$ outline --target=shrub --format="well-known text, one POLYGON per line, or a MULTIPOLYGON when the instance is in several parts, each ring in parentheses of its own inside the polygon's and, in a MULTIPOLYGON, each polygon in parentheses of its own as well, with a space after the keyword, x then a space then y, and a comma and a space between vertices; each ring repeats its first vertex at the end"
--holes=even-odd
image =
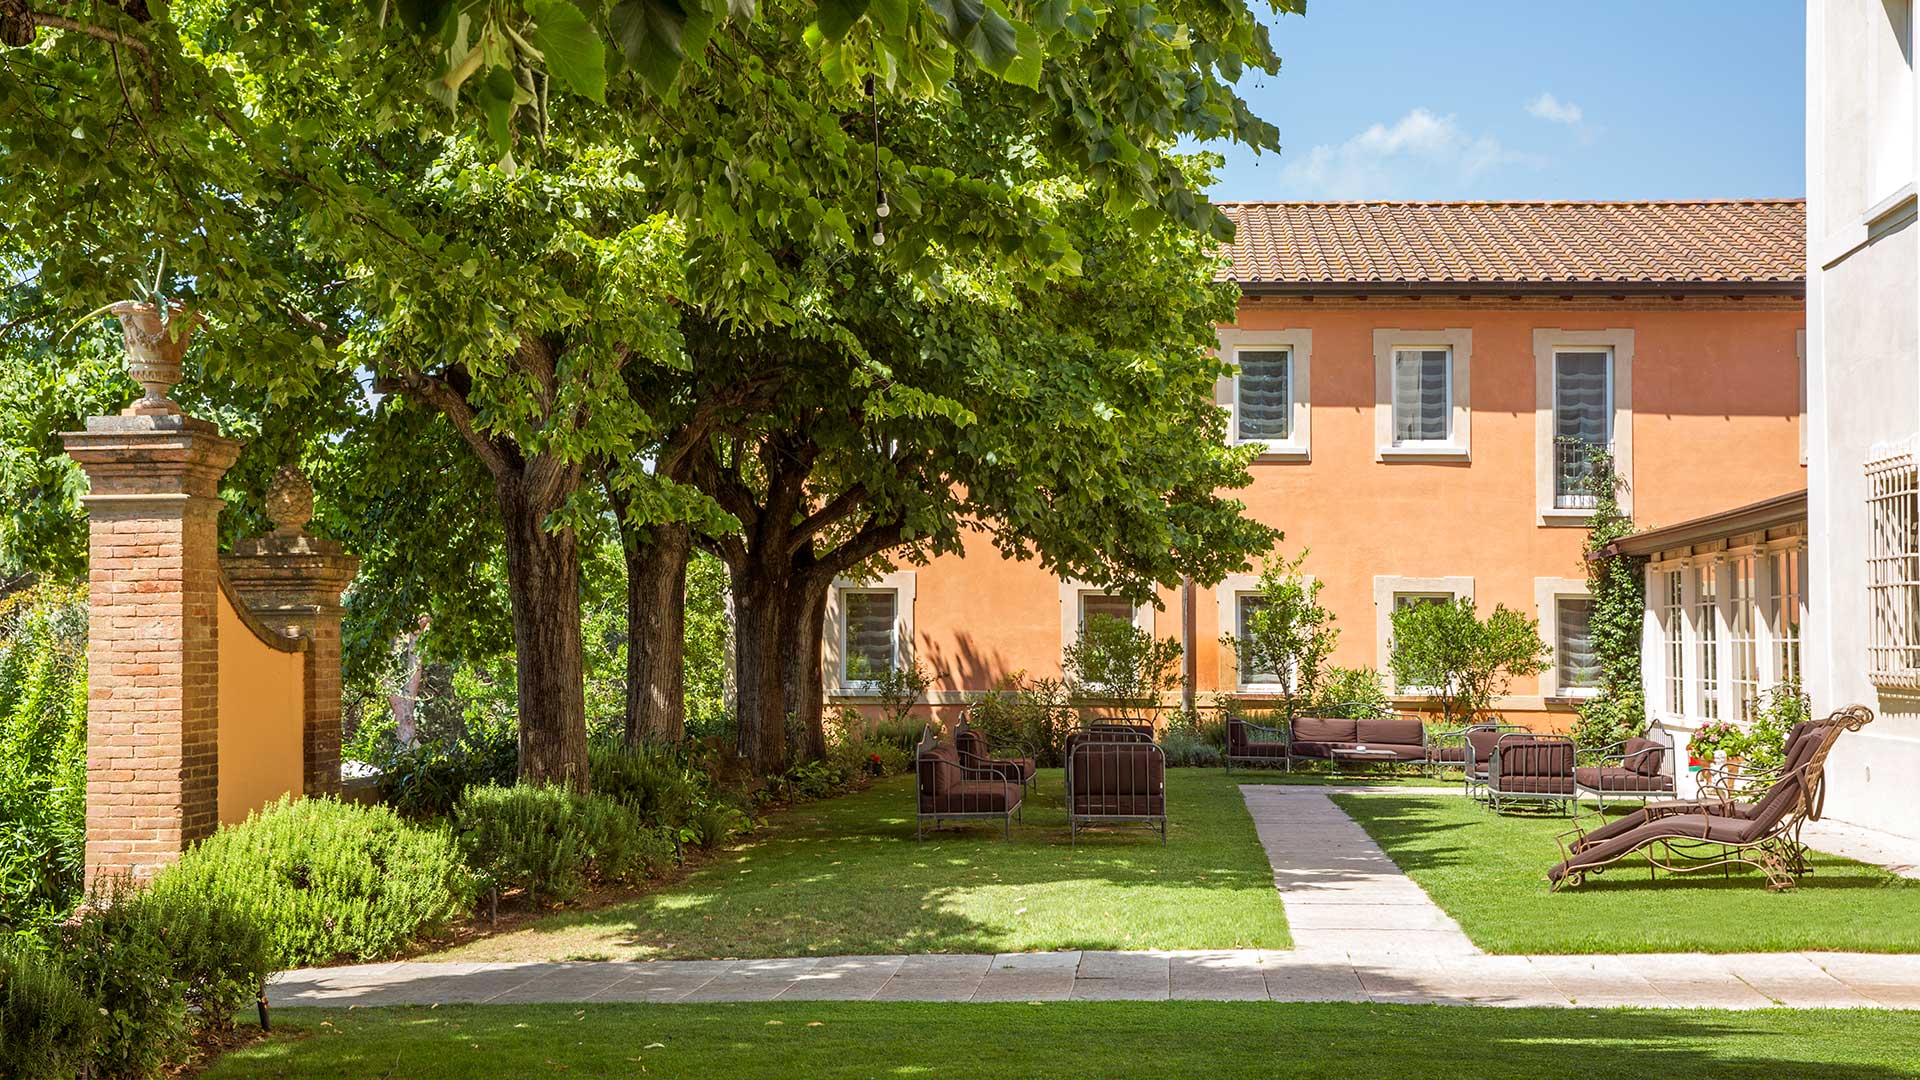
POLYGON ((448 816, 467 788, 485 784, 512 784, 517 772, 517 738, 511 730, 482 728, 452 747, 425 744, 393 753, 380 762, 379 790, 382 800, 410 819, 423 820, 448 816))
POLYGON ((786 802, 819 799, 841 794, 858 778, 859 769, 831 759, 800 763, 771 780, 761 793, 764 800, 772 802, 786 802))
POLYGON ((1313 715, 1344 718, 1354 718, 1383 715, 1391 708, 1381 673, 1370 667, 1348 668, 1331 665, 1325 671, 1316 696, 1310 703, 1306 711, 1313 715))
POLYGON ((94 1003, 75 985, 57 961, 41 952, 27 937, 0 938, 0 1075, 19 1080, 69 1080, 79 1074, 91 1048, 100 1017, 94 1003))
POLYGON ((1398 685, 1424 687, 1447 727, 1470 722, 1490 709, 1493 699, 1503 692, 1511 677, 1535 675, 1546 668, 1551 649, 1540 640, 1538 621, 1499 604, 1483 621, 1470 597, 1448 601, 1410 604, 1392 612, 1391 663, 1398 685))
POLYGON ((898 750, 907 760, 916 751, 926 726, 921 720, 907 719, 898 722, 882 720, 867 731, 861 740, 870 751, 880 746, 891 747, 898 750))
POLYGON ((1622 485, 1609 452, 1589 446, 1583 447, 1592 464, 1588 475, 1582 479, 1582 488, 1596 499, 1585 542, 1588 590, 1593 600, 1589 624, 1593 648, 1599 665, 1599 694, 1582 705, 1572 733, 1580 745, 1597 747, 1615 744, 1643 733, 1647 725, 1642 677, 1642 641, 1646 558, 1640 556, 1614 555, 1596 559, 1590 556, 1635 531, 1632 518, 1621 509, 1619 498, 1622 485))
POLYGON ((749 830, 753 823, 744 811, 729 803, 717 802, 701 806, 681 832, 685 841, 704 849, 712 849, 749 830))
POLYGON ((1064 738, 1075 725, 1075 717, 1065 685, 1056 680, 1027 680, 1021 672, 1002 679, 968 710, 969 726, 979 732, 993 751, 1034 758, 1039 765, 1052 768, 1061 764, 1064 738))
POLYGON ((142 893, 118 887, 97 894, 81 919, 65 928, 61 942, 65 965, 74 984, 94 1004, 98 1018, 89 1075, 105 1077, 145 1077, 181 1057, 188 1045, 191 1032, 185 981, 176 975, 173 956, 167 940, 163 906, 142 893))
POLYGON ((473 885, 449 833, 410 824, 386 807, 360 807, 327 799, 281 800, 192 848, 180 862, 160 875, 155 888, 178 889, 195 896, 227 899, 259 920, 272 942, 272 954, 281 965, 297 966, 343 959, 370 960, 395 953, 421 937, 437 932, 471 905, 473 885))
POLYGON ((1289 716, 1300 707, 1319 698, 1323 669, 1339 638, 1333 613, 1320 604, 1319 596, 1324 583, 1303 573, 1306 552, 1290 561, 1273 557, 1262 569, 1257 596, 1247 598, 1250 604, 1238 633, 1222 635, 1222 644, 1233 651, 1240 670, 1281 675, 1277 688, 1289 716))
POLYGON ((162 932, 172 959, 174 977, 179 981, 187 1004, 195 1010, 202 1026, 225 1029, 236 1011, 259 996, 266 978, 279 966, 270 935, 260 919, 244 910, 228 896, 196 894, 180 882, 163 881, 139 897, 139 903, 150 906, 164 927, 162 932))
POLYGON ((1754 769, 1768 771, 1778 769, 1784 765, 1786 736, 1793 726, 1811 718, 1811 700, 1796 679, 1762 691, 1752 713, 1745 748, 1746 763, 1754 769))
POLYGON ((1211 744, 1193 730, 1168 730, 1159 741, 1165 757, 1165 764, 1170 767, 1203 766, 1219 766, 1223 760, 1221 749, 1211 744))
POLYGON ((917 658, 904 666, 896 665, 874 678, 875 693, 881 703, 884 721, 898 726, 907 723, 912 708, 925 694, 932 680, 917 658))
POLYGON ((79 898, 83 874, 86 710, 85 652, 87 617, 83 592, 41 585, 0 600, 0 930, 44 930, 66 916, 79 898))
POLYGON ((631 747, 615 742, 599 742, 589 748, 589 771, 591 790, 627 806, 642 822, 675 830, 686 823, 701 805, 713 798, 711 786, 703 776, 693 771, 683 753, 678 748, 654 745, 631 747))
POLYGON ((1158 708, 1163 695, 1179 685, 1179 666, 1183 651, 1180 642, 1171 638, 1161 639, 1127 621, 1103 614, 1092 614, 1083 623, 1078 639, 1063 651, 1063 664, 1074 695, 1113 708, 1158 708))
POLYGON ((460 848, 482 887, 497 892, 519 887, 535 905, 542 899, 569 900, 591 885, 631 881, 674 862, 673 841, 661 830, 643 827, 635 812, 614 798, 598 794, 583 795, 560 786, 513 785, 469 788, 455 810, 460 848))

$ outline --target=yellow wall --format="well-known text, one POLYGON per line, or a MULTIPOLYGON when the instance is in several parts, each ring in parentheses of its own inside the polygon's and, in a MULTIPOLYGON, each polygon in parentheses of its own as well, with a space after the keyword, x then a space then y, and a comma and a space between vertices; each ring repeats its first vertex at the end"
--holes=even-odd
POLYGON ((284 650, 262 640, 238 612, 224 587, 218 597, 218 815, 222 825, 243 821, 248 813, 287 794, 303 794, 304 652, 284 650))

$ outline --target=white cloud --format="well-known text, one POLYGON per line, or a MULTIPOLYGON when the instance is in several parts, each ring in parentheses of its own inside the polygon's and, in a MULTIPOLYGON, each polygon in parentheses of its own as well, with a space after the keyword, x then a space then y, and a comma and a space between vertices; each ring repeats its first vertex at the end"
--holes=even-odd
POLYGON ((1438 116, 1424 108, 1415 108, 1390 125, 1376 123, 1339 145, 1320 144, 1282 168, 1282 180, 1290 198, 1365 199, 1415 197, 1434 198, 1455 197, 1476 179, 1501 166, 1540 164, 1536 158, 1507 149, 1494 136, 1463 131, 1453 115, 1438 116))
POLYGON ((1526 106, 1528 113, 1538 118, 1566 125, 1579 125, 1583 118, 1583 110, 1577 103, 1560 101, 1551 93, 1543 92, 1526 106))

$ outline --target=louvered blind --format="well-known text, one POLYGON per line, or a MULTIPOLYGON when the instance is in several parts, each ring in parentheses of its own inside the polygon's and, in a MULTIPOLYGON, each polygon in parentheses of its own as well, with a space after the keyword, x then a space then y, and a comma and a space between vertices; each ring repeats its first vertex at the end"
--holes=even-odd
POLYGON ((1593 605, 1591 598, 1563 597, 1556 600, 1556 628, 1555 657, 1558 683, 1561 690, 1598 687, 1600 670, 1598 657, 1591 636, 1591 616, 1593 605))
POLYGON ((1089 619, 1095 616, 1106 616, 1131 624, 1134 618, 1134 607, 1123 597, 1088 592, 1081 594, 1081 616, 1080 623, 1083 629, 1089 619))
POLYGON ((1450 349, 1402 349, 1394 353, 1393 426, 1393 443, 1444 442, 1449 438, 1451 413, 1450 388, 1450 349))
MULTIPOLYGON (((1265 597, 1254 595, 1241 595, 1236 597, 1237 609, 1237 632, 1241 641, 1250 639, 1250 618, 1266 604, 1265 597)), ((1277 670, 1270 658, 1264 662, 1255 662, 1251 669, 1243 668, 1240 673, 1240 682, 1245 685, 1266 684, 1277 684, 1281 681, 1277 670)))
POLYGON ((846 623, 843 661, 845 682, 873 681, 893 669, 895 656, 896 593, 890 590, 859 590, 842 593, 846 623))
POLYGON ((1290 350, 1260 350, 1237 352, 1240 371, 1237 383, 1237 439, 1245 441, 1280 441, 1290 437, 1290 350))
POLYGON ((1569 351, 1557 353, 1555 372, 1555 434, 1557 439, 1573 439, 1602 446, 1610 441, 1611 410, 1609 389, 1611 354, 1605 351, 1569 351))

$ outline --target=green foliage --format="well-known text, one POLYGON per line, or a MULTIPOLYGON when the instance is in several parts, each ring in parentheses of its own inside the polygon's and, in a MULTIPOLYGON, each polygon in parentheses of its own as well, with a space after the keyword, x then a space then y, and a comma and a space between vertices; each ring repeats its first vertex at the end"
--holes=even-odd
POLYGON ((237 1009, 258 999, 267 977, 281 965, 266 923, 228 895, 186 887, 183 880, 164 880, 146 892, 124 900, 150 909, 148 915, 159 923, 172 960, 171 975, 179 983, 186 1005, 194 1012, 194 1022, 203 1028, 226 1029, 237 1009))
POLYGON ((1473 599, 1457 598, 1447 602, 1414 604, 1396 609, 1392 615, 1391 663, 1399 687, 1423 687, 1448 728, 1473 721, 1489 711, 1494 698, 1504 692, 1510 678, 1534 675, 1545 669, 1552 650, 1540 639, 1537 620, 1498 604, 1484 620, 1478 617, 1473 599))
POLYGON ((1776 770, 1784 766, 1786 737, 1793 726, 1812 718, 1812 702, 1797 679, 1761 691, 1750 718, 1745 755, 1748 765, 1760 771, 1776 770))
POLYGON ((444 830, 410 825, 389 808, 360 806, 313 798, 279 801, 200 843, 158 878, 158 884, 215 902, 224 899, 260 921, 272 939, 274 959, 287 966, 319 964, 341 959, 368 960, 389 956, 438 931, 471 906, 472 884, 453 840, 444 830))
POLYGON ((407 818, 422 820, 446 817, 466 790, 479 785, 511 783, 517 771, 517 741, 511 729, 482 728, 450 748, 424 743, 411 749, 392 752, 380 762, 379 788, 382 800, 407 818))
POLYGON ((992 751, 1033 758, 1039 766, 1054 767, 1061 763, 1065 736, 1078 725, 1068 689, 1061 681, 1048 679, 1030 680, 1021 672, 1003 677, 967 710, 969 726, 981 734, 992 751))
POLYGON ((680 748, 655 745, 631 746, 609 739, 596 742, 589 750, 591 790, 627 806, 643 823, 671 830, 680 829, 704 805, 719 798, 706 776, 694 770, 680 748))
POLYGON ((89 1071, 98 1076, 134 1078, 150 1076, 184 1054, 192 1034, 185 981, 177 976, 164 915, 171 906, 128 888, 109 888, 96 897, 80 920, 63 928, 59 948, 71 980, 94 1004, 99 1018, 89 1071))
POLYGON ((92 1045, 99 1016, 95 1005, 69 978, 59 960, 25 937, 0 936, 0 1076, 24 1080, 69 1080, 79 1074, 92 1045))
POLYGON ((1152 634, 1129 621, 1102 614, 1092 614, 1084 621, 1078 639, 1063 651, 1063 664, 1073 696, 1098 702, 1114 708, 1158 709, 1164 694, 1178 687, 1183 649, 1175 638, 1156 639, 1152 634))
POLYGON ((931 682, 926 670, 916 657, 904 665, 897 664, 873 678, 875 696, 879 699, 883 712, 883 721, 897 726, 908 723, 911 710, 925 694, 931 682))
POLYGON ((729 624, 726 612, 727 571, 722 561, 706 552, 696 551, 687 564, 683 638, 686 732, 691 739, 732 732, 733 719, 725 700, 729 624))
POLYGON ((1335 665, 1328 667, 1319 683, 1315 697, 1307 704, 1307 711, 1314 716, 1356 718, 1385 715, 1392 710, 1384 680, 1378 670, 1365 666, 1350 668, 1335 665))
POLYGON ((512 787, 473 787, 463 794, 455 815, 461 851, 484 890, 523 890, 530 903, 570 900, 590 886, 632 882, 675 863, 675 844, 666 831, 643 826, 632 808, 602 794, 582 795, 560 786, 517 785, 512 787))
POLYGON ((1644 619, 1645 559, 1637 556, 1613 555, 1598 559, 1590 557, 1609 544, 1634 533, 1632 517, 1623 511, 1618 497, 1625 481, 1617 475, 1610 452, 1586 446, 1592 465, 1582 487, 1596 499, 1585 544, 1588 589, 1592 600, 1590 632, 1600 671, 1600 693, 1581 707, 1572 734, 1582 746, 1607 746, 1644 733, 1646 723, 1641 651, 1644 619))
POLYGON ((1165 764, 1169 767, 1216 767, 1222 764, 1223 758, 1222 748, 1213 744, 1198 731, 1187 729, 1170 729, 1158 740, 1165 757, 1165 764))
POLYGON ((42 929, 66 916, 80 896, 85 836, 86 640, 87 615, 84 593, 52 584, 0 597, 0 931, 42 929))
POLYGON ((1289 715, 1294 714, 1298 705, 1324 697, 1320 692, 1323 669, 1340 636, 1333 613, 1319 603, 1323 582, 1308 577, 1302 569, 1307 555, 1304 551, 1292 561, 1271 557, 1263 568, 1258 587, 1258 604, 1248 615, 1240 632, 1223 635, 1222 644, 1233 649, 1241 672, 1276 673, 1279 677, 1277 688, 1289 715))

